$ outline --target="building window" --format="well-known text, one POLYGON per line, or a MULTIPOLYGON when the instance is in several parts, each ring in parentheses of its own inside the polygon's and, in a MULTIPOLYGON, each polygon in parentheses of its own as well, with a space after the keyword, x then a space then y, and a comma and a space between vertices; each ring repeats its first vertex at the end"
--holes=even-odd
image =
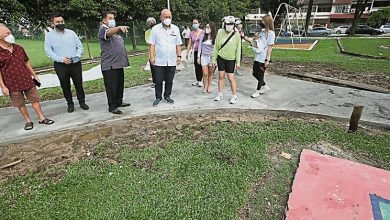
POLYGON ((337 5, 336 8, 335 13, 339 14, 348 13, 349 13, 350 9, 350 5, 337 5))

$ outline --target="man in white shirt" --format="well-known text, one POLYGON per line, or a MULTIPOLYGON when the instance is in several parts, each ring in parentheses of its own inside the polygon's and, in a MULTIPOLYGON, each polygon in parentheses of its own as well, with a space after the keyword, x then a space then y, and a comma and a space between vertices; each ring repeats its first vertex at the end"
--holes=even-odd
POLYGON ((181 48, 182 42, 179 28, 175 25, 172 24, 172 13, 168 9, 164 9, 161 13, 160 18, 162 23, 155 25, 152 29, 151 37, 150 42, 150 61, 151 65, 155 65, 155 94, 156 98, 154 102, 153 101, 153 106, 158 106, 163 97, 162 96, 162 89, 163 81, 165 81, 165 85, 164 98, 166 102, 173 104, 174 100, 170 98, 172 90, 173 82, 176 69, 176 66, 180 64, 181 60, 181 48))

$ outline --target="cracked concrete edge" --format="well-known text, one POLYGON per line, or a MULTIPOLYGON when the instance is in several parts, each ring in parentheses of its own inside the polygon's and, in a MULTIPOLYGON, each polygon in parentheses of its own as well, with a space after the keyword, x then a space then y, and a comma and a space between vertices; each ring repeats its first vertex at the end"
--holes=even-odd
MULTIPOLYGON (((77 125, 67 128, 35 135, 25 136, 22 138, 8 140, 0 143, 0 147, 10 144, 19 144, 28 141, 34 140, 39 138, 43 138, 71 130, 76 129, 88 128, 93 126, 105 124, 113 125, 133 118, 145 116, 167 116, 189 114, 205 114, 218 112, 223 113, 255 113, 262 114, 267 116, 288 117, 297 117, 309 119, 314 119, 334 121, 338 122, 349 123, 349 119, 347 118, 333 116, 320 114, 302 112, 285 110, 263 109, 232 108, 206 108, 208 109, 184 110, 165 110, 160 113, 148 114, 137 114, 110 120, 105 121, 95 122, 83 125, 77 125)), ((361 120, 360 125, 366 126, 377 129, 382 129, 390 131, 390 124, 380 123, 361 120)))

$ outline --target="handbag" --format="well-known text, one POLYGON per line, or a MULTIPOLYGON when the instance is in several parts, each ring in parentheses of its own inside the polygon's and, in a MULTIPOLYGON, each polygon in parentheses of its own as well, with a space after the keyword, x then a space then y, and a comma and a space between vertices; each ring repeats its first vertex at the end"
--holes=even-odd
POLYGON ((197 36, 195 41, 191 50, 190 61, 191 64, 194 64, 194 54, 195 50, 192 48, 194 48, 196 43, 199 36, 202 31, 200 32, 199 32, 197 36))

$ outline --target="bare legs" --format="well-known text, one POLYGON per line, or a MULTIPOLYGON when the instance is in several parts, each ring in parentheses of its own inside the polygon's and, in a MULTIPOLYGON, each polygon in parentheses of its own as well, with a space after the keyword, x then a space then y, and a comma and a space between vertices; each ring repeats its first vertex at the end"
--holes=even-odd
MULTIPOLYGON (((236 83, 234 75, 234 73, 227 73, 230 85, 232 90, 233 96, 237 95, 236 94, 236 83)), ((219 74, 219 78, 218 89, 219 93, 223 93, 222 92, 224 86, 225 76, 225 71, 220 71, 219 74)))
POLYGON ((202 66, 203 76, 203 92, 207 92, 210 93, 211 91, 211 84, 213 75, 214 67, 212 66, 202 66))
MULTIPOLYGON (((35 102, 37 103, 32 103, 32 106, 35 111, 37 114, 39 118, 39 121, 41 121, 45 119, 45 118, 42 111, 41 106, 39 102, 35 102)), ((25 105, 23 106, 18 108, 26 122, 31 122, 31 118, 30 117, 26 106, 25 105)))

